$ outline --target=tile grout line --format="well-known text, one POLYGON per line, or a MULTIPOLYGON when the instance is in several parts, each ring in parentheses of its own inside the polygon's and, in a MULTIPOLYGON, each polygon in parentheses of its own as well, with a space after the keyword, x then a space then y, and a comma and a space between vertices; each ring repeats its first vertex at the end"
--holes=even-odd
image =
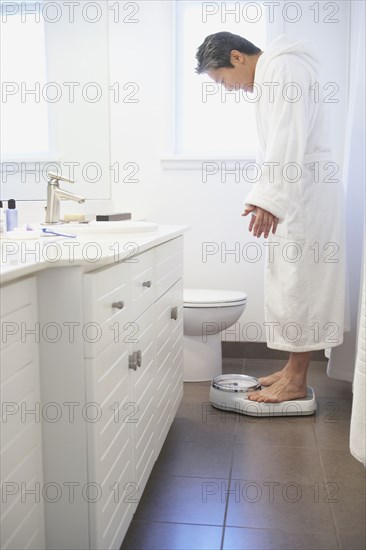
MULTIPOLYGON (((312 427, 313 429, 315 439, 321 466, 323 473, 323 474, 325 481, 325 486, 326 494, 329 496, 327 485, 328 482, 327 477, 321 453, 315 428, 314 424, 312 427)), ((344 549, 343 548, 335 516, 334 511, 332 504, 332 502, 330 502, 330 506, 333 523, 338 544, 340 550, 344 549)))
MULTIPOLYGON (((225 539, 226 523, 228 511, 229 502, 230 494, 231 481, 233 465, 234 454, 235 446, 237 439, 238 423, 236 423, 235 427, 234 440, 232 446, 232 452, 230 468, 229 474, 228 485, 228 490, 226 500, 224 516, 223 525, 222 537, 221 541, 220 550, 223 550, 224 540, 225 539)), ((244 375, 245 358, 243 358, 242 372, 244 375)))
POLYGON ((224 541, 226 526, 226 522, 228 510, 230 492, 231 480, 233 464, 234 452, 234 444, 232 447, 232 452, 230 468, 228 482, 228 489, 226 497, 225 509, 223 521, 223 526, 221 542, 220 546, 220 550, 223 550, 224 541))

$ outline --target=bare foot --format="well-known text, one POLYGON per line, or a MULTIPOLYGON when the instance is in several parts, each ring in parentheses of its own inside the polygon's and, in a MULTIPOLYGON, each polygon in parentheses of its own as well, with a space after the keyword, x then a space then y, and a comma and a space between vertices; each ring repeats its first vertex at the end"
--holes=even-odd
POLYGON ((251 392, 248 396, 249 400, 260 402, 271 402, 276 403, 296 399, 302 398, 306 396, 306 382, 298 382, 283 375, 281 378, 271 384, 271 386, 259 391, 251 392))
POLYGON ((258 379, 262 386, 269 386, 276 382, 282 378, 284 374, 284 370, 281 370, 264 377, 261 377, 258 379))

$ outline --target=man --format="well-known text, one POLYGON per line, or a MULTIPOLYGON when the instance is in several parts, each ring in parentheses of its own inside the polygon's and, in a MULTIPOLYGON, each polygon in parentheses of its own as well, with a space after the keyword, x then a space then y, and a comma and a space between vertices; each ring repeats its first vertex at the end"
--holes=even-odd
POLYGON ((340 345, 343 339, 345 281, 343 251, 344 247, 343 188, 339 178, 339 172, 328 145, 329 130, 325 123, 322 100, 319 96, 316 58, 305 41, 291 41, 284 34, 277 37, 264 52, 246 39, 228 32, 220 32, 207 37, 197 51, 197 74, 205 73, 228 90, 238 89, 256 93, 257 100, 255 104, 259 146, 257 161, 260 176, 246 198, 243 216, 252 215, 248 230, 253 232, 253 236, 267 238, 265 274, 265 322, 268 348, 290 351, 289 359, 283 369, 259 380, 265 389, 252 393, 250 398, 255 401, 278 402, 301 398, 306 395, 306 379, 312 351, 340 345))

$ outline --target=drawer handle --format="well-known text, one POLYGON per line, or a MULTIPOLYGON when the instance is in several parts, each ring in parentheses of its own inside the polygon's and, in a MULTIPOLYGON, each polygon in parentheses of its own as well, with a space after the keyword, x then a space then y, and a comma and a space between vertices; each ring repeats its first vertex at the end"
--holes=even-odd
POLYGON ((171 319, 176 320, 178 319, 178 307, 176 306, 171 309, 171 319))
POLYGON ((112 305, 113 308, 122 309, 124 308, 124 303, 123 301, 119 301, 117 302, 113 302, 112 305))
POLYGON ((135 370, 136 372, 138 364, 137 359, 137 352, 133 352, 133 354, 129 356, 129 368, 135 370))
POLYGON ((139 350, 136 352, 136 356, 137 366, 140 367, 141 367, 142 363, 142 354, 141 350, 139 350))
POLYGON ((152 284, 151 281, 145 281, 142 283, 142 287, 143 286, 150 288, 152 284))

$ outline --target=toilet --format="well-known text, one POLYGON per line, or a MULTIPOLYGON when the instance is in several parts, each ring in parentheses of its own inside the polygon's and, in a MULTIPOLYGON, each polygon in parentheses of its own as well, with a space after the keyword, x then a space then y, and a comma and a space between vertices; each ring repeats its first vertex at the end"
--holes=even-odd
POLYGON ((221 332, 229 328, 236 323, 246 308, 247 296, 244 292, 214 289, 184 288, 183 293, 184 319, 184 382, 193 382, 208 381, 222 374, 221 332))

